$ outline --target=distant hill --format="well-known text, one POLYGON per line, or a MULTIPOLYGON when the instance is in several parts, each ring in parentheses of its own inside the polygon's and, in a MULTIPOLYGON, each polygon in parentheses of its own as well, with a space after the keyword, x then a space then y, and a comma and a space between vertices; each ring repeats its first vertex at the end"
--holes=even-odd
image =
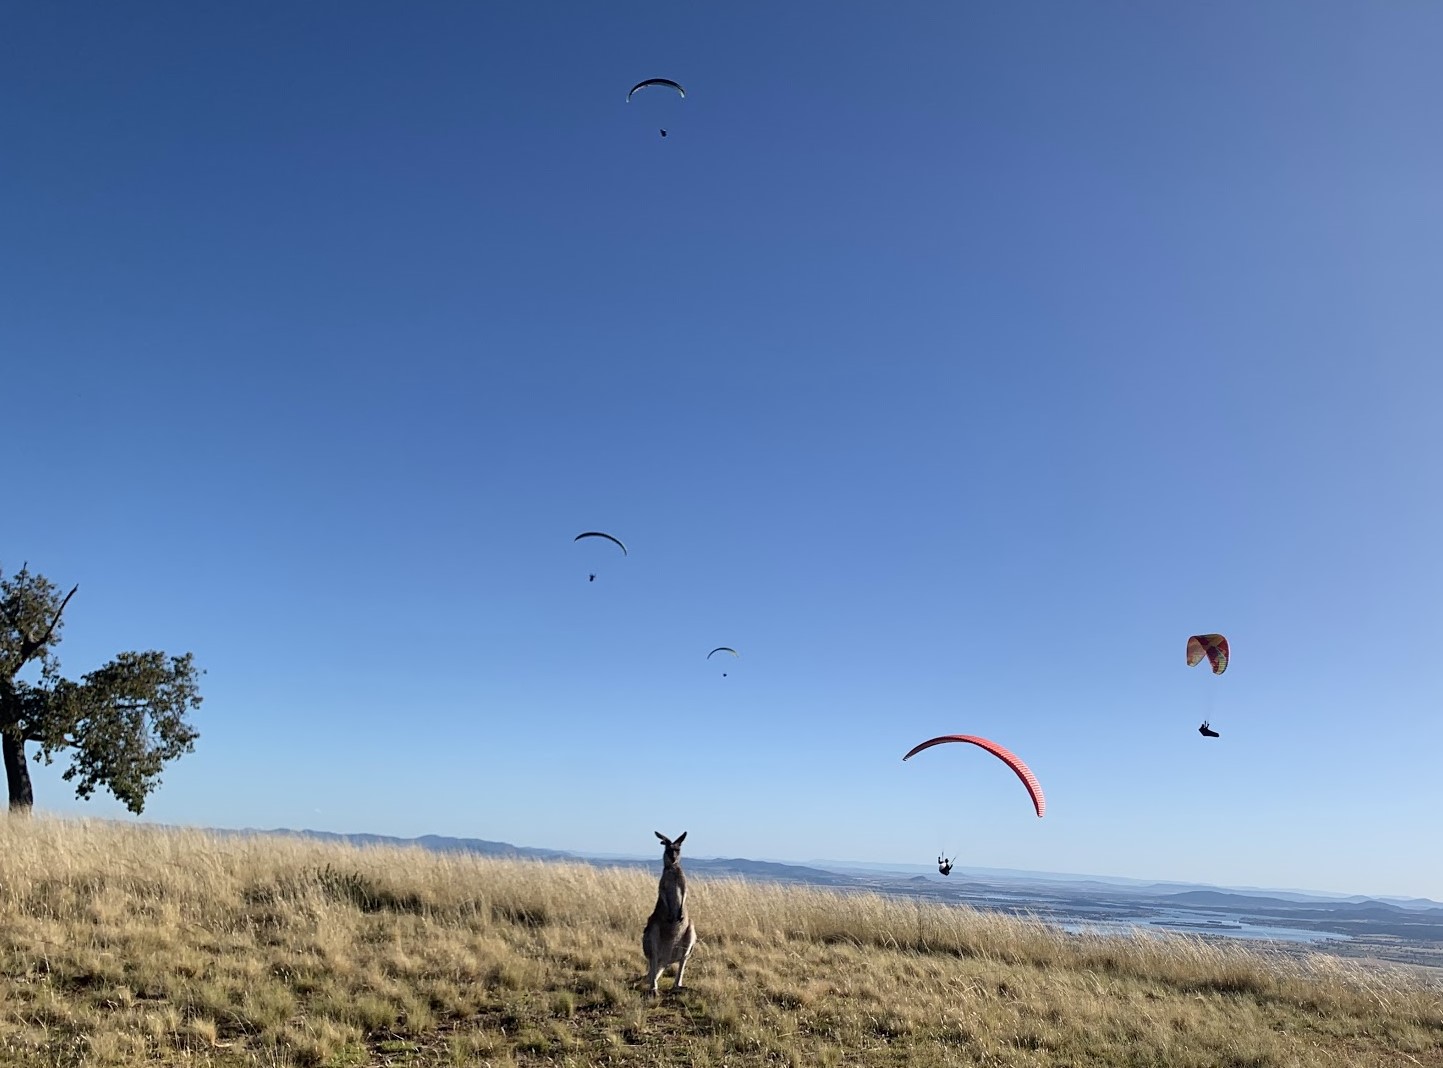
MULTIPOLYGON (((838 887, 896 888, 933 894, 990 889, 1010 896, 1052 890, 1112 899, 1144 900, 1162 904, 1301 920, 1310 928, 1354 932, 1357 924, 1381 924, 1408 937, 1443 937, 1443 904, 1424 898, 1382 898, 1305 893, 1301 891, 1214 887, 1207 885, 992 868, 957 868, 951 881, 944 884, 916 870, 925 866, 843 861, 794 863, 772 860, 683 857, 688 871, 763 881, 838 887)), ((275 834, 363 845, 416 846, 435 852, 463 852, 490 856, 579 862, 602 866, 639 867, 659 872, 661 859, 635 855, 583 854, 482 839, 427 835, 416 838, 284 828, 269 830, 217 830, 222 834, 275 834)))
POLYGON ((476 839, 428 835, 415 838, 407 838, 365 833, 342 833, 304 829, 298 830, 284 828, 268 830, 220 830, 215 833, 232 835, 241 834, 262 834, 309 838, 357 845, 418 846, 434 852, 459 852, 494 856, 557 860, 564 859, 578 860, 583 859, 566 851, 519 846, 510 843, 476 839))
MULTIPOLYGON (((847 875, 799 865, 792 865, 769 861, 756 861, 739 858, 690 858, 683 856, 683 865, 688 872, 737 877, 761 881, 832 886, 864 886, 863 881, 847 875)), ((661 859, 645 860, 630 858, 592 858, 578 855, 567 859, 609 867, 639 868, 661 872, 661 859)))
MULTIPOLYGON (((299 830, 283 828, 263 831, 245 830, 221 830, 222 834, 265 834, 341 842, 353 845, 417 846, 435 852, 457 852, 502 857, 571 861, 613 867, 634 867, 660 871, 661 861, 659 856, 654 860, 623 857, 594 858, 565 851, 521 846, 499 841, 431 835, 409 838, 366 833, 343 833, 305 829, 299 830)), ((806 866, 735 858, 683 858, 686 870, 765 881, 835 886, 859 886, 862 881, 847 875, 806 866)))
MULTIPOLYGON (((1222 892, 1253 900, 1264 898, 1292 904, 1382 903, 1410 910, 1443 909, 1443 903, 1426 898, 1358 895, 1238 886, 1220 887, 1214 884, 1152 880, 1017 869, 959 866, 955 872, 994 885, 1018 884, 1032 888, 1044 886, 1087 893, 1153 897, 1190 892, 1222 892)), ((873 877, 888 875, 907 877, 932 866, 849 861, 813 860, 805 863, 828 870, 873 877)))
MULTIPOLYGON (((693 859, 683 861, 688 869, 716 874, 734 874, 745 878, 781 882, 797 882, 820 885, 837 886, 851 886, 862 885, 862 881, 847 875, 810 867, 765 861, 752 861, 739 858, 731 859, 693 859)), ((660 860, 654 865, 660 871, 660 860)))
POLYGON ((1203 906, 1234 911, 1265 912, 1273 910, 1286 911, 1289 916, 1323 915, 1342 916, 1352 919, 1388 920, 1403 919, 1413 922, 1443 922, 1443 908, 1404 907, 1400 905, 1368 898, 1305 902, 1285 898, 1249 895, 1219 891, 1191 891, 1167 896, 1166 900, 1193 906, 1203 906))
POLYGON ((1386 936, 1417 941, 1443 942, 1443 908, 1405 908, 1399 905, 1373 899, 1300 902, 1284 898, 1256 896, 1215 891, 1192 891, 1168 896, 1157 900, 1195 908, 1204 908, 1231 913, 1250 919, 1266 919, 1292 926, 1355 936, 1386 936))

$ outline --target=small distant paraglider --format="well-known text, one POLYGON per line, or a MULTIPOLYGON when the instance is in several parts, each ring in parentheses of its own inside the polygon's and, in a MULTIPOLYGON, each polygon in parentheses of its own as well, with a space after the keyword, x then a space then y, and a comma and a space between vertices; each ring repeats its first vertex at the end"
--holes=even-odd
MULTIPOLYGON (((575 542, 594 537, 606 539, 617 545, 622 551, 624 556, 629 555, 625 545, 617 538, 610 534, 597 531, 589 531, 578 534, 573 540, 575 542)), ((588 582, 594 582, 597 576, 596 573, 589 573, 588 578, 588 582)))
MULTIPOLYGON (((706 659, 710 660, 712 656, 719 652, 724 652, 729 653, 734 657, 739 658, 739 653, 734 649, 730 647, 717 647, 707 654, 706 659)), ((723 672, 721 677, 727 677, 727 673, 723 672)))
MULTIPOLYGON (((630 103, 634 94, 645 88, 652 87, 663 87, 673 89, 681 99, 685 99, 685 91, 680 84, 670 79, 660 78, 650 78, 637 83, 628 92, 626 100, 630 103)), ((659 131, 661 138, 665 139, 668 135, 668 130, 660 127, 659 131)))
POLYGON ((938 857, 938 869, 940 874, 944 876, 949 876, 953 868, 953 862, 943 855, 938 857))
POLYGON ((1204 720, 1198 729, 1200 734, 1205 737, 1215 738, 1220 737, 1219 733, 1211 729, 1209 721, 1204 720))

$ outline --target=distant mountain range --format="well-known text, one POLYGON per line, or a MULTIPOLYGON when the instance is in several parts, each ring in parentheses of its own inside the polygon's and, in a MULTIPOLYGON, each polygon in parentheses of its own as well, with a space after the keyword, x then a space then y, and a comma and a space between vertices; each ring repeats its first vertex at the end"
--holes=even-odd
MULTIPOLYGON (((410 839, 367 833, 343 833, 309 830, 275 829, 266 831, 220 831, 224 834, 245 834, 258 833, 341 842, 354 845, 418 846, 436 852, 454 853, 459 852, 491 856, 545 860, 566 860, 612 867, 631 867, 660 870, 660 860, 621 855, 599 856, 583 855, 566 851, 514 845, 510 843, 429 835, 410 839)), ((847 875, 818 868, 777 862, 738 859, 688 857, 684 862, 688 870, 733 875, 764 881, 838 886, 863 885, 863 881, 847 875)))
MULTIPOLYGON (((1443 908, 1443 903, 1420 897, 1398 897, 1382 895, 1349 895, 1292 889, 1249 887, 1220 887, 1213 884, 1149 880, 1131 878, 997 868, 969 867, 965 873, 979 878, 1005 882, 1043 883, 1079 889, 1122 891, 1155 895, 1200 890, 1224 891, 1251 897, 1267 897, 1300 903, 1345 901, 1359 903, 1379 901, 1405 908, 1443 908)), ((931 865, 890 865, 880 863, 832 860, 808 860, 806 864, 840 872, 892 873, 931 872, 931 865)))
MULTIPOLYGON (((965 882, 974 887, 1014 888, 1019 892, 1049 890, 1070 895, 1082 894, 1147 898, 1187 907, 1301 918, 1359 921, 1398 921, 1443 927, 1443 903, 1421 898, 1342 896, 1292 890, 1228 887, 1010 869, 956 868, 950 884, 923 866, 824 860, 795 863, 772 860, 686 857, 687 870, 772 882, 884 890, 890 885, 914 891, 925 886, 956 887, 965 882)), ((487 840, 430 835, 408 838, 366 833, 345 833, 311 830, 276 829, 267 831, 219 830, 223 834, 265 833, 363 845, 416 846, 436 852, 565 861, 659 870, 660 859, 630 855, 577 853, 487 840)))

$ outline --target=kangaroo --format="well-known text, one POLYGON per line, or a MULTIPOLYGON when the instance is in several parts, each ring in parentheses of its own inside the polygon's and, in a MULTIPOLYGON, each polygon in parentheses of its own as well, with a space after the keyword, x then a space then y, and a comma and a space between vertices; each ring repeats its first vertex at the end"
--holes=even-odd
POLYGON ((672 964, 678 965, 673 989, 682 989, 685 966, 697 940, 695 928, 686 912, 686 880, 680 864, 680 848, 686 836, 686 831, 673 841, 659 832, 653 832, 663 845, 663 870, 659 880, 656 904, 644 928, 642 946, 648 965, 647 980, 650 996, 658 996, 658 978, 672 964))

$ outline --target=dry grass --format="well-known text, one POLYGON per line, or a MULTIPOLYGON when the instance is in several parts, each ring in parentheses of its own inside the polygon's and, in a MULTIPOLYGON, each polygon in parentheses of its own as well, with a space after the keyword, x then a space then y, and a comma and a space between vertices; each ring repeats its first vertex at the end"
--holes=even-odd
POLYGON ((643 872, 342 846, 267 836, 232 838, 104 823, 41 818, 0 822, 0 1065, 673 1065, 677 1066, 978 1065, 1156 1066, 1210 1068, 1443 1065, 1443 992, 1416 977, 1321 956, 1298 960, 1185 936, 1079 938, 1026 922, 934 904, 690 878, 690 900, 701 936, 685 991, 652 1002, 641 995, 641 929, 655 894, 655 879, 643 872))

